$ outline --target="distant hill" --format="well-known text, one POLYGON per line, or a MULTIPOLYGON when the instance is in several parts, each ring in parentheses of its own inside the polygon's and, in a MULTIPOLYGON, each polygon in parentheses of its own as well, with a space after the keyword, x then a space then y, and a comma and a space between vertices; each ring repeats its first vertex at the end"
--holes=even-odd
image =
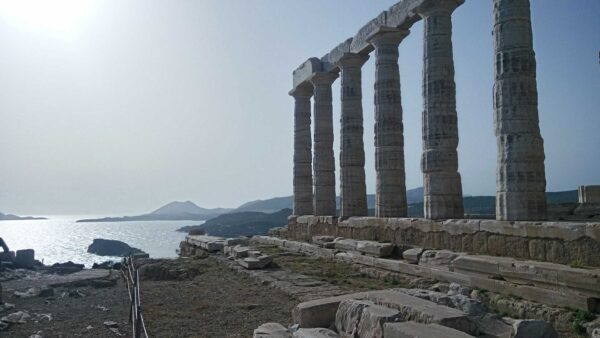
MULTIPOLYGON (((495 215, 495 196, 472 196, 470 197, 464 197, 464 204, 465 214, 476 215, 495 215)), ((578 203, 578 194, 577 190, 570 190, 572 191, 550 192, 546 192, 547 204, 578 203)), ((423 217, 423 201, 409 205, 409 217, 423 217)))
MULTIPOLYGON (((293 196, 287 196, 285 197, 280 197, 263 200, 257 200, 246 203, 230 212, 239 212, 254 211, 268 213, 272 213, 286 208, 293 209, 293 196)), ((408 204, 422 202, 423 198, 423 187, 407 190, 407 198, 408 204)), ((367 197, 368 209, 375 209, 375 195, 370 193, 367 197)), ((338 196, 336 200, 338 210, 340 203, 340 199, 338 196)))
POLYGON ((194 203, 190 201, 180 202, 175 201, 163 206, 156 210, 150 213, 150 215, 179 215, 183 214, 200 215, 209 215, 222 214, 230 211, 233 209, 219 208, 209 209, 200 207, 194 203))
POLYGON ((7 220, 43 220, 48 219, 43 217, 39 217, 23 216, 25 217, 17 216, 12 214, 8 214, 0 213, 0 221, 7 220))
POLYGON ((203 224, 198 226, 184 227, 177 231, 189 232, 194 229, 204 229, 209 236, 232 237, 258 235, 262 235, 267 234, 269 229, 286 225, 288 217, 292 213, 292 209, 286 208, 274 213, 252 212, 240 212, 224 214, 209 220, 203 224))
POLYGON ((175 201, 161 207, 151 213, 135 216, 111 217, 96 219, 84 219, 76 221, 78 222, 116 222, 139 221, 179 220, 208 220, 226 212, 231 211, 231 209, 218 208, 210 209, 202 208, 190 201, 182 202, 175 201))
MULTIPOLYGON (((292 212, 291 208, 287 208, 274 212, 262 212, 255 209, 268 210, 282 206, 291 206, 292 202, 291 196, 249 202, 230 213, 223 214, 211 219, 201 225, 182 227, 177 231, 188 232, 194 229, 203 229, 209 234, 215 236, 228 237, 258 235, 266 234, 270 228, 283 226, 287 224, 287 218, 292 212), (237 210, 247 210, 239 212, 237 210)), ((495 215, 495 196, 469 196, 464 198, 465 214, 476 215, 495 215)), ((416 218, 423 217, 423 187, 407 191, 408 203, 408 216, 416 218)), ((577 203, 577 191, 552 192, 547 193, 548 204, 565 203, 577 203)), ((374 216, 374 195, 368 195, 369 216, 374 216)))

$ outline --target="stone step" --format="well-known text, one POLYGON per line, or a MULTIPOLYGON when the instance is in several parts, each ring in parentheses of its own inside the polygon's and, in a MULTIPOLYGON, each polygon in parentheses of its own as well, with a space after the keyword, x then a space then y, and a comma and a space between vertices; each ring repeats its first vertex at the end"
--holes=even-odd
MULTIPOLYGON (((477 257, 490 257, 502 262, 515 262, 513 258, 472 255, 461 255, 454 258, 453 262, 458 262, 469 257, 468 263, 454 265, 420 265, 412 264, 406 261, 373 257, 354 252, 344 252, 335 254, 333 250, 319 248, 315 245, 286 240, 273 239, 268 237, 253 238, 259 243, 279 246, 287 250, 291 247, 304 247, 304 253, 323 257, 320 253, 310 252, 305 248, 315 246, 327 255, 332 255, 336 260, 368 266, 393 272, 433 279, 446 282, 454 282, 462 285, 498 293, 508 296, 518 297, 537 302, 559 307, 578 309, 586 311, 600 311, 600 300, 597 296, 590 294, 595 286, 599 286, 593 282, 598 278, 596 274, 597 269, 573 269, 580 275, 587 272, 586 278, 577 278, 572 282, 566 282, 558 290, 544 287, 542 283, 526 285, 522 283, 504 281, 500 275, 500 268, 497 266, 477 257)), ((540 266, 550 266, 554 265, 568 268, 570 267, 554 263, 532 262, 540 266)), ((569 273, 561 274, 562 281, 570 280, 569 273)), ((301 251, 289 250, 297 252, 301 251)))
POLYGON ((455 272, 458 272, 489 276, 499 277, 507 281, 519 284, 532 285, 558 291, 565 290, 578 291, 593 296, 600 297, 600 269, 581 269, 559 264, 533 261, 520 261, 512 258, 475 255, 459 256, 452 262, 451 267, 455 272))
POLYGON ((473 338, 474 336, 443 326, 436 324, 425 324, 409 321, 410 322, 396 323, 386 323, 384 326, 384 337, 389 338, 423 338, 428 337, 461 338, 473 338))

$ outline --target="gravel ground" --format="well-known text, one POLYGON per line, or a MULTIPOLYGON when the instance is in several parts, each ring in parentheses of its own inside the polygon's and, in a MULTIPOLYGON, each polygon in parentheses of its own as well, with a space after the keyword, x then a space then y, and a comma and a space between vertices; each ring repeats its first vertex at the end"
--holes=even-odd
MULTIPOLYGON (((149 337, 251 337, 254 330, 262 323, 274 321, 287 325, 291 323, 291 310, 298 302, 283 293, 258 284, 248 277, 231 271, 213 258, 202 259, 140 260, 141 298, 149 337)), ((23 324, 12 324, 6 331, 0 331, 0 338, 27 338, 37 333, 42 337, 120 337, 103 324, 107 321, 117 322, 119 333, 126 337, 132 336, 128 322, 129 300, 124 281, 119 277, 116 286, 97 288, 90 286, 68 286, 54 288, 54 295, 49 297, 17 298, 12 291, 3 290, 4 301, 15 305, 14 309, 0 312, 0 317, 19 311, 27 312, 31 317, 23 324), (78 290, 82 296, 78 298, 68 295, 78 290)))
POLYGON ((144 267, 140 268, 142 291, 141 296, 148 332, 151 337, 251 337, 254 329, 266 322, 278 322, 284 325, 291 324, 291 310, 298 302, 283 293, 268 287, 258 285, 255 281, 244 275, 238 274, 228 269, 213 258, 199 259, 180 259, 168 262, 161 273, 161 262, 154 263, 153 274, 144 273, 144 267), (179 270, 183 276, 186 270, 200 273, 191 279, 171 280, 152 280, 161 275, 165 278, 172 278, 179 270), (168 269, 172 273, 165 273, 164 269, 168 269))
POLYGON ((0 337, 27 338, 34 334, 38 334, 43 337, 118 337, 104 325, 105 320, 117 322, 119 331, 130 336, 129 326, 127 322, 129 304, 127 290, 119 278, 116 286, 104 288, 94 288, 90 286, 74 287, 64 287, 54 288, 54 295, 49 297, 18 298, 11 292, 4 291, 3 296, 4 301, 15 305, 14 309, 0 313, 0 317, 19 311, 27 312, 31 317, 23 324, 13 324, 5 331, 0 331, 0 337), (76 298, 68 295, 74 291, 79 291, 81 298, 76 298))

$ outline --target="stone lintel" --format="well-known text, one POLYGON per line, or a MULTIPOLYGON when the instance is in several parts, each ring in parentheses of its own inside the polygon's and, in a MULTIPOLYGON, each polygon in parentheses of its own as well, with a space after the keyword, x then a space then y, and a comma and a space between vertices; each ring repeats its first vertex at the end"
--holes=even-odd
POLYGON ((385 27, 387 22, 387 12, 385 11, 370 21, 365 25, 359 29, 358 33, 354 37, 352 43, 350 47, 350 51, 354 53, 370 53, 374 49, 368 41, 369 37, 381 29, 381 27, 385 27))
POLYGON ((293 71, 293 85, 292 92, 296 88, 304 83, 309 81, 313 74, 322 71, 322 64, 320 60, 316 57, 312 57, 300 65, 297 69, 293 71))
POLYGON ((348 67, 357 67, 359 68, 363 66, 366 61, 370 58, 369 55, 363 54, 348 53, 344 53, 338 60, 336 63, 336 66, 341 69, 341 68, 348 67))
MULTIPOLYGON (((311 58, 298 67, 293 73, 293 89, 301 84, 309 81, 313 73, 318 72, 337 72, 339 68, 335 65, 343 55, 343 53, 349 52, 359 54, 368 54, 373 51, 372 45, 367 41, 367 37, 372 35, 382 27, 394 27, 404 29, 409 29, 413 24, 422 18, 413 10, 429 0, 403 0, 394 5, 360 28, 355 36, 344 41, 320 59, 316 58, 311 58)), ((453 0, 456 1, 465 1, 463 0, 453 0)))
POLYGON ((454 10, 465 2, 465 0, 424 0, 421 5, 418 6, 413 9, 413 12, 424 18, 434 13, 452 13, 454 10))
POLYGON ((291 96, 296 97, 312 97, 313 95, 313 87, 309 82, 305 82, 300 84, 291 90, 287 93, 291 96))
POLYGON ((393 27, 381 26, 370 35, 367 38, 368 43, 374 46, 378 43, 399 43, 410 34, 410 31, 406 29, 395 28, 393 27))
POLYGON ((344 54, 350 53, 351 44, 353 39, 349 38, 337 46, 328 53, 321 58, 321 62, 323 66, 322 70, 326 72, 331 71, 336 71, 337 66, 336 65, 338 61, 342 58, 344 54))

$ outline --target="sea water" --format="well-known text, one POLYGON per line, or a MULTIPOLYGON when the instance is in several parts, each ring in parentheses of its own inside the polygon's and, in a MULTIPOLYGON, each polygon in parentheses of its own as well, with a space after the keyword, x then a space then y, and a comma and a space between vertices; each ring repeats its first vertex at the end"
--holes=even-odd
POLYGON ((116 257, 98 256, 87 252, 87 248, 95 238, 118 240, 149 253, 151 258, 173 258, 177 256, 176 250, 186 234, 175 230, 183 226, 203 224, 203 221, 146 221, 77 223, 77 219, 96 218, 88 216, 48 216, 47 220, 0 221, 0 235, 12 251, 23 249, 35 249, 35 258, 47 264, 70 261, 83 264, 87 267, 91 267, 95 263, 99 263, 109 260, 118 261, 122 258, 116 257))

